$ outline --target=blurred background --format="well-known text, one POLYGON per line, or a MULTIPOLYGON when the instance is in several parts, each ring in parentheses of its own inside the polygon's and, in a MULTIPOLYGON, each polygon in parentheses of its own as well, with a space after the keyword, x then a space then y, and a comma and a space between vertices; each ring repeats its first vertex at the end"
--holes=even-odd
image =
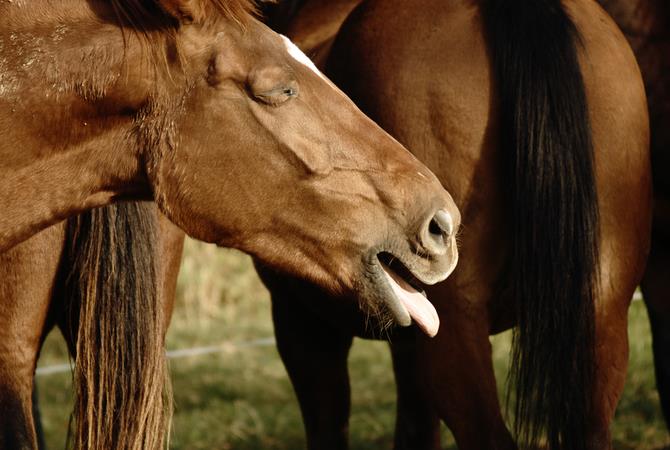
MULTIPOLYGON (((236 251, 219 248, 187 239, 179 281, 176 306, 167 338, 168 351, 187 350, 169 360, 176 406, 170 448, 177 449, 296 450, 306 448, 299 408, 286 373, 272 341, 273 336, 269 295, 256 276, 250 258, 236 251)), ((630 360, 627 382, 612 429, 615 449, 670 449, 670 439, 662 418, 654 379, 649 326, 643 302, 634 301, 629 318, 630 360)), ((356 339, 349 360, 352 385, 352 413, 350 421, 351 450, 391 449, 395 417, 395 388, 389 352, 386 343, 356 339)), ((42 421, 49 450, 64 448, 71 409, 71 372, 39 373, 37 379, 42 421)), ((504 394, 511 334, 507 332, 492 338, 499 391, 504 394)), ((38 366, 44 368, 68 362, 67 350, 59 333, 55 331, 47 339, 38 366)), ((445 448, 456 449, 453 440, 445 427, 443 442, 445 448)))

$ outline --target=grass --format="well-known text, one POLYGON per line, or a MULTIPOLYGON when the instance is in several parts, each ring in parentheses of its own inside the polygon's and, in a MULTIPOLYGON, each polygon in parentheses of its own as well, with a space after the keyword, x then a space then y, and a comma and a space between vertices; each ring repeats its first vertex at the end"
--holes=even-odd
MULTIPOLYGON (((301 418, 295 397, 276 350, 272 345, 241 349, 229 344, 219 353, 171 360, 171 369, 176 408, 170 448, 179 449, 295 450, 305 447, 301 418)), ((177 304, 168 337, 168 348, 173 349, 233 342, 241 342, 272 336, 269 295, 255 275, 250 260, 239 253, 189 241, 187 245, 179 283, 177 304)), ((627 384, 612 429, 615 449, 657 450, 670 445, 670 440, 661 416, 654 380, 649 329, 645 309, 641 302, 635 302, 631 308, 629 330, 631 353, 627 384)), ((350 432, 352 450, 391 449, 395 409, 395 391, 389 353, 385 343, 356 340, 350 358, 353 401, 350 432)), ((45 433, 49 450, 63 448, 71 407, 71 374, 55 374, 37 377, 45 433)), ((508 362, 509 332, 492 338, 496 371, 500 386, 504 381, 508 362)), ((43 366, 67 361, 66 351, 59 335, 54 333, 47 340, 39 364, 43 366)), ((455 448, 452 436, 445 429, 443 444, 450 449, 455 448)))

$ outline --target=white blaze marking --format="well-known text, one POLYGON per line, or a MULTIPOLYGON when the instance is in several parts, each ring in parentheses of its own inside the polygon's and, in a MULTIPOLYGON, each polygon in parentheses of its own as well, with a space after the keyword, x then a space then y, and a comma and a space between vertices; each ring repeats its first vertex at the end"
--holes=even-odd
POLYGON ((326 79, 322 73, 316 66, 311 59, 304 54, 290 39, 283 35, 280 35, 284 42, 286 48, 289 54, 297 61, 304 65, 310 69, 322 78, 326 79))

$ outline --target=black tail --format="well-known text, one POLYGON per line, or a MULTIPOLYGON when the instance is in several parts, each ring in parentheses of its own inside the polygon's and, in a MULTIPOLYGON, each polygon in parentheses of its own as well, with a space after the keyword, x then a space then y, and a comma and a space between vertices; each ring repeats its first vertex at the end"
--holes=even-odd
POLYGON ((73 447, 79 449, 140 449, 154 450, 163 448, 170 417, 169 396, 164 395, 168 385, 163 343, 164 328, 157 263, 156 210, 151 204, 125 203, 93 210, 68 221, 66 259, 70 272, 67 282, 67 299, 72 302, 70 323, 73 327, 70 334, 70 346, 76 348, 75 375, 75 429, 73 447))
POLYGON ((591 135, 584 85, 577 57, 578 32, 558 0, 485 0, 483 11, 500 102, 501 138, 507 161, 506 176, 511 184, 513 236, 509 274, 510 289, 516 297, 518 326, 514 336, 512 371, 516 397, 516 429, 519 439, 535 446, 545 432, 550 449, 586 449, 591 418, 595 363, 594 303, 598 285, 598 253, 599 223, 591 135))

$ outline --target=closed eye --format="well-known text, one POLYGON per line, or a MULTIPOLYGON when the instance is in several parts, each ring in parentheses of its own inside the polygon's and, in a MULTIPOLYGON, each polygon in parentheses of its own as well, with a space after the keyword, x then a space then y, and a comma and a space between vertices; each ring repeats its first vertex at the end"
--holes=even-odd
POLYGON ((293 86, 283 86, 261 92, 253 92, 252 95, 256 100, 271 106, 278 106, 293 98, 297 97, 298 93, 297 87, 293 86))

